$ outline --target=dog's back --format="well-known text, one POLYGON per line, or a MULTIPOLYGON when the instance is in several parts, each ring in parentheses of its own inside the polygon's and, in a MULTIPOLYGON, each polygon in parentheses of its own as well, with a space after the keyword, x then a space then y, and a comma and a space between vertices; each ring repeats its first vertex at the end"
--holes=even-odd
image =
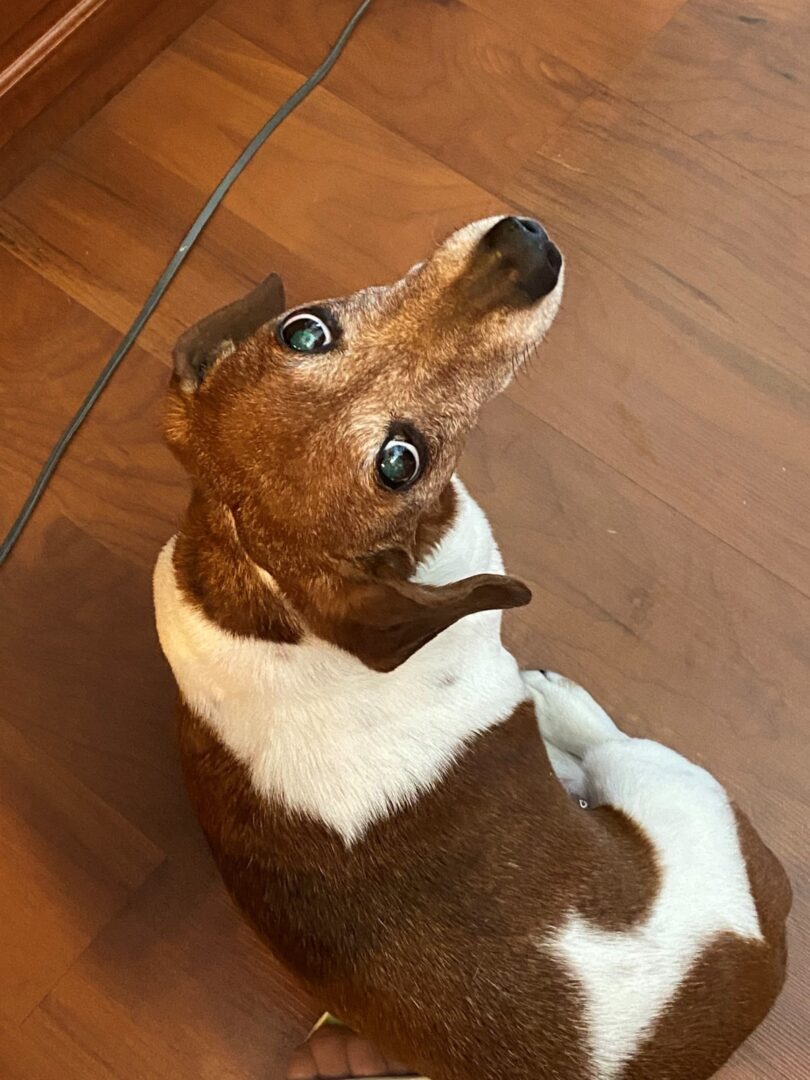
POLYGON ((767 1013, 784 980, 784 924, 790 893, 780 866, 747 824, 742 833, 764 940, 744 940, 728 931, 702 949, 674 994, 652 1014, 645 981, 639 978, 631 1011, 645 1010, 649 1020, 640 1035, 618 993, 610 1049, 594 1045, 587 988, 575 978, 558 948, 559 933, 573 910, 608 934, 631 941, 653 905, 660 885, 654 853, 640 831, 610 809, 576 811, 548 773, 532 707, 524 704, 506 724, 478 738, 439 786, 416 805, 377 824, 349 850, 331 830, 270 802, 258 808, 248 772, 186 706, 181 706, 181 744, 190 793, 227 886, 266 942, 329 1008, 383 1048, 435 1080, 576 1080, 699 1080, 712 1075, 767 1013))

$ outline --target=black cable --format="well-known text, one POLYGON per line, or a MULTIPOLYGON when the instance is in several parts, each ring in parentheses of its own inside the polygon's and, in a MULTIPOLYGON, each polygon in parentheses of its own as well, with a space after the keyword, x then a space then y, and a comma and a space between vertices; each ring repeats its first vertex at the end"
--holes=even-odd
POLYGON ((79 408, 51 451, 17 517, 0 546, 0 566, 4 563, 27 524, 66 449, 146 323, 204 228, 230 188, 270 135, 327 75, 342 52, 356 26, 372 1, 363 0, 320 65, 268 120, 242 152, 211 194, 149 295, 142 308, 101 372, 79 408))

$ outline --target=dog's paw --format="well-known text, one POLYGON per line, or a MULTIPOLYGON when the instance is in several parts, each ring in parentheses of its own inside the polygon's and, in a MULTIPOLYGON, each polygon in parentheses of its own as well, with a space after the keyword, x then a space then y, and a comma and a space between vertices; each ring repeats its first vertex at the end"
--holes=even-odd
POLYGON ((535 703, 540 730, 545 740, 569 754, 581 759, 588 749, 603 742, 625 738, 608 715, 582 687, 554 671, 522 671, 524 681, 531 691, 535 703))
POLYGON ((558 780, 569 795, 584 805, 590 805, 592 801, 590 787, 586 773, 578 759, 549 742, 544 740, 551 766, 558 780))

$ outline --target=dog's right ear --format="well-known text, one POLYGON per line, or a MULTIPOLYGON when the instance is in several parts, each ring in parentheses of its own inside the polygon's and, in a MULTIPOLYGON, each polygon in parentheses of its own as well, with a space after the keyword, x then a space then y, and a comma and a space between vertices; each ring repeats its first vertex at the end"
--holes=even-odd
POLYGON ((218 310, 189 329, 180 337, 173 350, 174 377, 184 391, 192 392, 198 388, 208 371, 218 359, 229 354, 263 325, 276 317, 285 310, 284 288, 280 277, 274 272, 244 297, 218 310))
POLYGON ((391 672, 439 634, 465 616, 482 611, 501 610, 523 606, 531 601, 531 592, 526 585, 514 578, 499 574, 480 574, 440 586, 425 585, 392 577, 383 580, 347 581, 344 588, 333 600, 332 611, 319 623, 313 619, 313 627, 326 638, 357 657, 370 668, 383 672, 391 672))

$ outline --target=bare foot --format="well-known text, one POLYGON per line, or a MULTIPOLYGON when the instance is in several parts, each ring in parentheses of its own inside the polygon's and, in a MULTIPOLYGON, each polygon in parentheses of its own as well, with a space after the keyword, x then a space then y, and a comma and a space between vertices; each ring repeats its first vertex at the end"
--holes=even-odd
POLYGON ((327 1024, 314 1032, 306 1043, 295 1052, 287 1072, 287 1080, 347 1080, 353 1078, 399 1077, 411 1075, 406 1067, 388 1060, 368 1042, 341 1025, 327 1024))

